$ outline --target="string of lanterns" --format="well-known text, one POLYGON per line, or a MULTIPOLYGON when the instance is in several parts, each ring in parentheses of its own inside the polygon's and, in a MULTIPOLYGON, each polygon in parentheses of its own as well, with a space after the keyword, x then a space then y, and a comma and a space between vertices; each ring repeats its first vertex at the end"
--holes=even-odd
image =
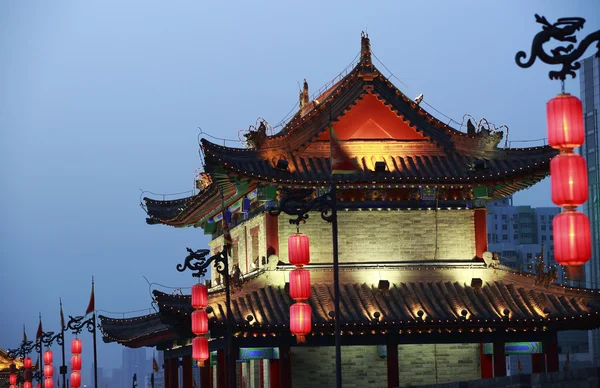
POLYGON ((43 355, 44 364, 43 373, 45 378, 44 383, 44 388, 54 388, 53 377, 53 372, 54 372, 52 364, 53 358, 53 354, 51 350, 46 350, 43 355))
POLYGON ((71 366, 72 372, 70 376, 70 386, 73 388, 81 388, 81 376, 80 372, 82 367, 82 361, 81 357, 82 347, 82 341, 78 338, 72 339, 71 347, 71 351, 73 355, 71 359, 71 366))
POLYGON ((209 351, 208 340, 205 335, 208 331, 208 315, 205 309, 208 305, 208 288, 204 285, 199 283, 192 286, 192 293, 191 304, 195 311, 191 314, 192 326, 192 332, 196 335, 192 341, 192 358, 197 361, 199 365, 203 365, 205 361, 209 359, 210 355, 209 351))
POLYGON ((298 343, 304 343, 306 335, 311 332, 312 322, 311 317, 312 313, 311 306, 306 302, 310 297, 311 293, 310 272, 302 267, 310 263, 309 237, 298 232, 288 237, 288 258, 290 263, 296 267, 290 272, 289 283, 289 295, 297 302, 290 306, 290 332, 296 336, 298 343))
POLYGON ((16 365, 13 363, 10 364, 9 384, 9 388, 17 388, 17 373, 16 375, 17 370, 16 369, 16 365))
POLYGON ((574 148, 580 147, 584 142, 584 128, 582 108, 582 103, 578 98, 567 93, 561 93, 547 103, 548 138, 550 146, 559 150, 560 154, 551 159, 550 168, 552 200, 556 205, 563 207, 563 211, 553 219, 554 254, 557 262, 563 265, 582 265, 591 258, 591 242, 590 223, 588 217, 584 214, 574 209, 588 200, 588 181, 586 163, 583 157, 573 152, 574 148))
POLYGON ((23 360, 23 365, 25 370, 24 373, 24 379, 23 388, 32 388, 32 382, 31 384, 32 376, 32 361, 31 357, 25 357, 23 360))

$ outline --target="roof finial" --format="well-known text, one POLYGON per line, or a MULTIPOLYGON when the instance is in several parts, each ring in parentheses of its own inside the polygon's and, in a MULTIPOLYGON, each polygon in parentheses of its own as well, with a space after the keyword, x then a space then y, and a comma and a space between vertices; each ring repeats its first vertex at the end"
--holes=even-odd
POLYGON ((309 100, 308 85, 306 79, 304 79, 303 88, 300 92, 299 98, 300 102, 300 109, 302 109, 309 104, 309 100))
POLYGON ((370 40, 369 39, 368 34, 363 31, 361 31, 361 55, 360 60, 363 65, 372 65, 371 56, 370 40))

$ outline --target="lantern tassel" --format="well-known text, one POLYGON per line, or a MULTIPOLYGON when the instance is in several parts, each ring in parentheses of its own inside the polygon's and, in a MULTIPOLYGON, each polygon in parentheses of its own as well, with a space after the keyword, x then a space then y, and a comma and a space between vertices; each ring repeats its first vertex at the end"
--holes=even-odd
POLYGON ((298 344, 302 344, 306 343, 306 336, 302 335, 296 335, 296 339, 298 344))

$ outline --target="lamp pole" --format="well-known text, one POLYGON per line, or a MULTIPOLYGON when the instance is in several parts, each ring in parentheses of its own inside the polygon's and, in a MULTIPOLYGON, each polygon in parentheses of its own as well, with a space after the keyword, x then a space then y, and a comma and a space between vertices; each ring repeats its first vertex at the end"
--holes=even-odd
POLYGON ((231 309, 230 280, 228 258, 228 250, 225 248, 220 252, 210 257, 205 257, 211 252, 207 249, 200 249, 195 251, 187 247, 188 254, 183 264, 177 264, 177 269, 180 273, 186 270, 196 271, 191 276, 199 278, 206 275, 208 267, 214 263, 216 271, 224 277, 224 284, 226 295, 226 305, 227 315, 226 326, 227 348, 227 366, 229 387, 236 387, 236 375, 235 368, 237 357, 234 350, 233 335, 233 317, 231 309))
POLYGON ((59 346, 60 345, 62 349, 62 364, 60 368, 60 374, 62 374, 63 379, 63 386, 67 387, 66 386, 66 373, 67 369, 65 363, 65 359, 64 336, 64 327, 61 327, 61 332, 55 335, 54 336, 54 332, 43 332, 41 338, 41 342, 47 347, 51 347, 55 340, 59 346))
POLYGON ((97 313, 93 312, 91 318, 84 320, 85 316, 77 316, 75 317, 69 316, 69 321, 67 322, 66 329, 72 331, 74 335, 79 335, 83 330, 85 328, 91 333, 93 334, 93 342, 94 364, 94 387, 97 388, 97 355, 96 332, 96 314, 97 313))
POLYGON ((298 225, 306 221, 309 217, 308 212, 313 210, 320 211, 322 219, 332 224, 333 267, 334 307, 335 362, 336 380, 336 388, 342 388, 341 353, 340 309, 339 270, 339 253, 337 212, 336 197, 336 181, 332 178, 329 192, 313 198, 314 189, 302 189, 290 191, 287 195, 282 197, 277 207, 269 210, 269 214, 273 216, 278 216, 283 213, 297 217, 289 220, 290 224, 298 225))

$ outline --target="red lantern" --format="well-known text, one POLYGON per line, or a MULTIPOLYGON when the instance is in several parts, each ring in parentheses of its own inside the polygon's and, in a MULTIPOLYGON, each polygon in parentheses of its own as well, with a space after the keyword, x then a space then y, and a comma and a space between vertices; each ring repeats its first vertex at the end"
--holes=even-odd
POLYGON ((309 244, 309 240, 308 236, 298 233, 297 234, 291 235, 288 239, 288 259, 291 264, 297 266, 302 266, 308 264, 310 260, 309 244))
POLYGON ((71 353, 74 354, 81 354, 82 350, 82 341, 78 338, 76 338, 72 340, 71 349, 71 353))
POLYGON ((573 210, 568 210, 554 217, 553 222, 554 248, 554 253, 555 259, 559 264, 566 265, 582 265, 590 259, 591 255, 591 240, 590 225, 588 217, 584 214, 573 210))
POLYGON ((81 374, 77 371, 73 371, 70 376, 70 387, 75 388, 80 388, 81 384, 81 374))
POLYGON ((208 331, 208 315, 205 310, 197 310, 192 313, 191 317, 192 319, 192 332, 197 335, 205 335, 208 331))
POLYGON ((289 280, 289 291, 290 297, 297 301, 301 301, 309 299, 311 294, 310 273, 308 270, 300 268, 291 270, 289 280))
POLYGON ((9 384, 11 385, 15 385, 17 382, 17 378, 16 373, 15 375, 14 373, 9 375, 9 384))
POLYGON ((561 149, 572 149, 581 146, 584 141, 584 129, 582 109, 582 103, 577 97, 564 93, 556 96, 547 103, 547 114, 548 136, 549 145, 554 148, 561 149))
POLYGON ((198 309, 202 309, 208 307, 208 291, 206 286, 202 284, 195 284, 192 288, 192 296, 191 303, 193 308, 198 309))
POLYGON ((298 342, 304 342, 304 337, 311 332, 312 325, 311 316, 311 308, 309 304, 300 302, 293 304, 290 308, 290 331, 298 337, 298 342))
POLYGON ((16 365, 13 363, 12 362, 9 366, 9 373, 14 374, 16 374, 17 370, 16 365))
POLYGON ((9 388, 19 388, 15 385, 9 385, 9 388))
POLYGON ((28 381, 27 381, 23 383, 23 388, 32 388, 32 383, 28 381))
POLYGON ((80 371, 82 368, 82 359, 79 355, 75 355, 71 357, 71 367, 72 371, 80 371))
POLYGON ((210 356, 209 353, 208 339, 205 337, 195 337, 192 341, 192 358, 198 362, 202 362, 209 359, 210 356))
POLYGON ((29 357, 25 357, 23 361, 24 368, 26 369, 30 369, 32 366, 32 359, 29 357))
POLYGON ((49 378, 44 381, 44 388, 54 388, 54 386, 52 378, 49 378))
POLYGON ((44 372, 44 376, 47 377, 53 377, 53 366, 50 364, 48 364, 43 367, 44 372))
POLYGON ((550 166, 552 197, 552 201, 559 206, 579 206, 588 200, 588 180, 586 163, 584 158, 580 155, 572 153, 563 153, 552 158, 550 166))
POLYGON ((43 357, 45 365, 46 364, 51 364, 53 361, 53 354, 51 350, 46 350, 44 353, 43 357))
POLYGON ((24 379, 27 383, 28 382, 32 381, 32 373, 31 369, 26 369, 24 372, 24 379))

